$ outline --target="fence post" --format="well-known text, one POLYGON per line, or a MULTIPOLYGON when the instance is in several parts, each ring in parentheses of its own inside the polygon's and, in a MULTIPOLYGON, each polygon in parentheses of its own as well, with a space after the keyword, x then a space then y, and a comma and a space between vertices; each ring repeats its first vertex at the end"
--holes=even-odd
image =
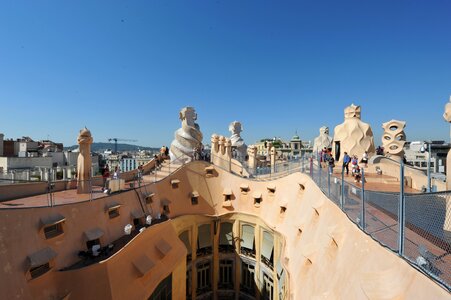
POLYGON ((313 176, 313 158, 310 158, 310 175, 312 179, 314 179, 313 176))
POLYGON ((340 206, 340 207, 343 212, 344 204, 344 167, 342 167, 341 182, 341 189, 340 206))
POLYGON ((361 227, 364 232, 365 230, 365 193, 365 175, 364 168, 362 168, 362 195, 361 193, 362 199, 362 203, 361 220, 361 227))
POLYGON ((321 179, 322 175, 322 169, 321 164, 318 169, 318 183, 320 184, 318 184, 321 190, 321 185, 322 177, 321 179))
POLYGON ((331 175, 329 171, 327 172, 328 176, 328 196, 330 199, 331 184, 330 180, 331 178, 330 179, 331 175))
POLYGON ((404 246, 405 214, 405 208, 404 187, 404 163, 405 162, 401 161, 400 166, 400 194, 398 212, 398 223, 399 228, 398 230, 399 234, 398 239, 398 254, 403 257, 404 251, 404 246))
POLYGON ((94 200, 93 199, 93 188, 92 177, 91 175, 89 180, 90 190, 90 201, 94 200))

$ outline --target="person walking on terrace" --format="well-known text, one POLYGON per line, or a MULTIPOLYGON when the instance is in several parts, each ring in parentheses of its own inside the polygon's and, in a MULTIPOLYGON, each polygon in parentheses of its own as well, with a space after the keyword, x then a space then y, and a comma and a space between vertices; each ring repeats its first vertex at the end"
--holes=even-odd
POLYGON ((120 179, 120 168, 121 167, 117 166, 115 167, 115 171, 113 175, 113 179, 120 179))
POLYGON ((108 164, 106 164, 103 170, 102 176, 103 182, 102 191, 103 191, 107 189, 108 189, 107 184, 107 180, 110 176, 110 173, 108 164))
POLYGON ((349 163, 351 162, 351 158, 350 157, 347 153, 348 152, 344 152, 343 163, 343 168, 346 169, 346 175, 349 175, 349 163))
POLYGON ((365 168, 367 167, 368 161, 368 153, 366 150, 364 154, 363 154, 361 162, 363 163, 365 168))
POLYGON ((333 174, 333 168, 335 167, 334 160, 333 156, 330 153, 328 162, 329 170, 329 174, 333 174))

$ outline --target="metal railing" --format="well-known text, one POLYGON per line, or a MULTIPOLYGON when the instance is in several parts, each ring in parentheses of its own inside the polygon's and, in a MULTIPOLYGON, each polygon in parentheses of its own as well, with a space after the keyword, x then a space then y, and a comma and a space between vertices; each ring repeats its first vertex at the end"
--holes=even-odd
MULTIPOLYGON (((344 169, 341 170, 341 174, 330 174, 327 169, 321 167, 315 159, 311 159, 308 164, 302 167, 305 173, 311 177, 324 194, 344 212, 352 222, 356 224, 359 228, 381 244, 393 251, 451 292, 451 212, 451 191, 432 193, 410 194, 404 192, 404 180, 400 179, 400 192, 386 192, 365 190, 365 175, 362 171, 362 181, 356 184, 349 183, 345 179, 344 169)), ((403 164, 400 168, 400 175, 403 179, 403 164)))
MULTIPOLYGON (((224 160, 220 162, 230 163, 229 169, 234 170, 235 175, 242 176, 247 172, 250 180, 271 180, 297 172, 303 173, 311 177, 324 194, 344 212, 352 222, 356 224, 360 229, 384 246, 393 251, 443 286, 451 292, 451 229, 451 195, 451 191, 433 193, 413 194, 404 193, 403 187, 400 183, 400 192, 395 193, 391 192, 374 191, 365 189, 365 173, 362 171, 362 182, 355 184, 350 183, 345 180, 344 168, 340 173, 330 174, 328 168, 321 168, 320 164, 311 156, 303 156, 298 159, 277 162, 275 166, 267 170, 252 173, 247 164, 224 160)), ((70 189, 77 189, 77 184, 76 180, 58 181, 49 180, 40 182, 42 192, 29 199, 22 197, 19 202, 24 203, 30 201, 26 206, 31 207, 60 205, 73 202, 73 198, 68 199, 64 194, 55 192, 70 189), (40 202, 35 203, 40 196, 40 202)), ((125 190, 135 189, 142 186, 146 188, 149 184, 155 184, 172 174, 184 165, 186 161, 182 156, 171 162, 167 160, 163 164, 157 165, 150 170, 150 175, 156 176, 153 182, 145 182, 142 177, 136 176, 133 183, 129 181, 125 190), (163 177, 157 179, 158 172, 162 173, 163 177)), ((89 180, 90 193, 77 195, 77 201, 89 201, 103 196, 102 179, 89 180)), ((21 203, 8 203, 2 202, 0 208, 20 207, 21 203)), ((401 164, 400 176, 402 177, 403 164, 401 164)))
POLYGON ((285 160, 277 160, 274 166, 266 165, 260 162, 259 162, 255 168, 251 167, 247 161, 240 161, 236 159, 229 160, 212 154, 212 157, 215 162, 215 166, 227 171, 231 170, 231 172, 239 176, 248 178, 255 181, 265 181, 272 180, 289 175, 290 174, 304 171, 308 159, 304 156, 285 160))

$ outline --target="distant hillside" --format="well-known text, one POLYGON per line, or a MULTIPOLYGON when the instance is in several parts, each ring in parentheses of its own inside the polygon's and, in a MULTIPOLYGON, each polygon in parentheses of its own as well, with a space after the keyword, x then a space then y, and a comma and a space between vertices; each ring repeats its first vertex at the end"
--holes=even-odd
MULTIPOLYGON (((119 152, 128 151, 148 150, 153 151, 159 151, 160 148, 147 147, 135 145, 118 143, 117 148, 119 152)), ((108 149, 114 150, 114 143, 102 143, 98 142, 100 143, 93 143, 91 146, 91 151, 96 152, 102 152, 108 149)), ((74 146, 64 147, 64 150, 74 150, 78 148, 78 145, 72 145, 74 146)))

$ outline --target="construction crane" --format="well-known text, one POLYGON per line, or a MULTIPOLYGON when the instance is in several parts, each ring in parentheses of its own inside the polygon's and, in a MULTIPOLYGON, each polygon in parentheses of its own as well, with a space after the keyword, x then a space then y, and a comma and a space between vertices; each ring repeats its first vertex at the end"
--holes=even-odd
POLYGON ((114 153, 117 153, 117 143, 118 141, 129 142, 137 142, 137 140, 127 139, 113 138, 109 138, 108 140, 109 142, 114 141, 115 145, 114 143, 114 153))

